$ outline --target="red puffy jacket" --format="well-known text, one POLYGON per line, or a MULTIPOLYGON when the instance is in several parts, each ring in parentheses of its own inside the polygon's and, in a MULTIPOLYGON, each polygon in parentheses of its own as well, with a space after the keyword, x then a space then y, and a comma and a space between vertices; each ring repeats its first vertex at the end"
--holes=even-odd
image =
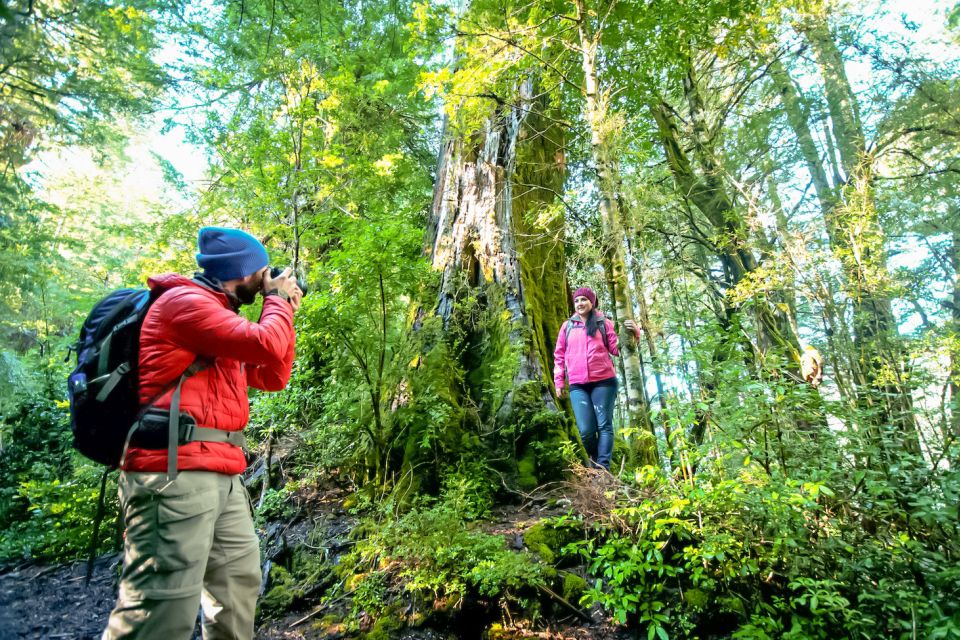
MULTIPOLYGON (((266 297, 258 324, 248 321, 233 310, 226 295, 179 275, 169 274, 152 278, 147 282, 152 289, 159 288, 165 291, 148 311, 141 330, 139 367, 141 403, 146 403, 186 369, 198 355, 215 359, 213 365, 185 380, 181 393, 181 410, 193 416, 199 426, 235 431, 243 430, 249 419, 248 386, 273 392, 282 389, 290 378, 294 352, 293 310, 289 303, 277 296, 266 297)), ((177 470, 202 470, 230 474, 240 474, 246 467, 245 456, 240 448, 227 443, 209 442, 192 442, 178 447, 177 470)), ((129 471, 166 471, 168 451, 130 447, 122 468, 129 471)), ((158 408, 170 408, 172 390, 153 405, 158 408)))

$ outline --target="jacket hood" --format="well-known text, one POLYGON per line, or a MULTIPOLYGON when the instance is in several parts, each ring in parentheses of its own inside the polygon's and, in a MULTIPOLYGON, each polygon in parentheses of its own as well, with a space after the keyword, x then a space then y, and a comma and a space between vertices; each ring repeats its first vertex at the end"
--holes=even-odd
MULTIPOLYGON (((574 323, 585 324, 579 315, 580 314, 575 313, 574 312, 568 320, 574 323)), ((599 319, 606 320, 610 320, 610 319, 605 312, 595 309, 595 311, 599 319)))
POLYGON ((229 305, 230 301, 227 295, 221 290, 216 289, 211 285, 206 285, 201 283, 196 280, 174 273, 168 273, 150 277, 147 282, 148 286, 151 290, 159 290, 159 294, 176 287, 187 286, 210 292, 225 303, 229 305))

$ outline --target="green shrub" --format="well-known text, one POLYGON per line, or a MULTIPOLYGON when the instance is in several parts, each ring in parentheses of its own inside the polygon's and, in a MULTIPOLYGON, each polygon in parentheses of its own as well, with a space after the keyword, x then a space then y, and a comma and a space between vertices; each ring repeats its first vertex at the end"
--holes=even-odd
POLYGON ((30 516, 28 504, 22 493, 21 484, 32 481, 51 482, 55 480, 66 481, 71 475, 75 458, 72 452, 69 419, 65 403, 57 404, 51 399, 40 396, 35 396, 27 399, 14 410, 0 418, 0 443, 2 447, 0 458, 0 530, 5 530, 15 522, 24 520, 30 516))
POLYGON ((289 483, 279 489, 267 489, 256 509, 255 520, 258 527, 263 527, 268 520, 279 520, 291 516, 294 512, 293 495, 297 489, 295 484, 289 483))
POLYGON ((437 607, 455 606, 470 594, 484 598, 501 598, 511 601, 521 601, 546 580, 547 571, 531 554, 509 551, 502 536, 488 534, 470 526, 478 505, 477 496, 461 476, 459 480, 448 483, 448 492, 438 501, 423 500, 407 513, 368 528, 369 536, 358 543, 344 564, 359 577, 353 579, 355 608, 376 614, 402 593, 410 594, 416 601, 424 604, 435 603, 437 607), (461 502, 465 491, 474 498, 461 502))
POLYGON ((904 475, 863 478, 863 495, 840 496, 834 487, 856 487, 843 469, 806 470, 804 480, 770 473, 748 458, 740 458, 740 468, 732 475, 719 466, 703 468, 693 482, 674 483, 658 472, 640 473, 619 495, 612 519, 596 522, 585 540, 567 546, 587 561, 592 583, 581 600, 584 605, 600 604, 620 622, 635 625, 652 637, 698 635, 707 632, 732 634, 735 638, 796 638, 911 637, 916 629, 925 637, 957 637, 960 602, 955 559, 960 549, 955 526, 943 520, 956 510, 938 496, 957 494, 952 473, 916 480, 915 469, 909 472, 912 508, 906 501, 904 475), (901 509, 883 503, 892 499, 901 509))
MULTIPOLYGON (((80 464, 67 480, 28 480, 21 483, 18 494, 27 506, 28 517, 11 524, 0 536, 0 560, 32 559, 50 561, 64 561, 85 556, 88 552, 97 505, 102 469, 92 465, 80 464)), ((116 531, 119 511, 115 482, 108 482, 106 486, 104 518, 100 526, 99 554, 117 547, 116 531)))

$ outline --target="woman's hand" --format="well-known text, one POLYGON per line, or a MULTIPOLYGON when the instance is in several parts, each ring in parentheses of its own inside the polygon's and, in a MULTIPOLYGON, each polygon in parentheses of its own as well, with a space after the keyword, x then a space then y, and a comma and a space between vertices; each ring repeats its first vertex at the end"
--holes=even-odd
POLYGON ((624 327, 629 330, 635 339, 640 339, 640 331, 638 326, 633 319, 626 319, 623 323, 624 327))
POLYGON ((557 387, 556 390, 556 394, 558 399, 563 399, 566 395, 566 391, 565 387, 557 387))

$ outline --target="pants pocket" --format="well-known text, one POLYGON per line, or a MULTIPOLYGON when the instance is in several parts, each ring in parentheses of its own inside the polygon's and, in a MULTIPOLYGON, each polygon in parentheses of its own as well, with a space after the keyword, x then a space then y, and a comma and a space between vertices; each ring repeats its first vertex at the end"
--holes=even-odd
POLYGON ((156 569, 163 572, 178 571, 205 560, 210 549, 215 522, 216 494, 207 491, 181 495, 161 497, 158 507, 156 533, 156 569))

